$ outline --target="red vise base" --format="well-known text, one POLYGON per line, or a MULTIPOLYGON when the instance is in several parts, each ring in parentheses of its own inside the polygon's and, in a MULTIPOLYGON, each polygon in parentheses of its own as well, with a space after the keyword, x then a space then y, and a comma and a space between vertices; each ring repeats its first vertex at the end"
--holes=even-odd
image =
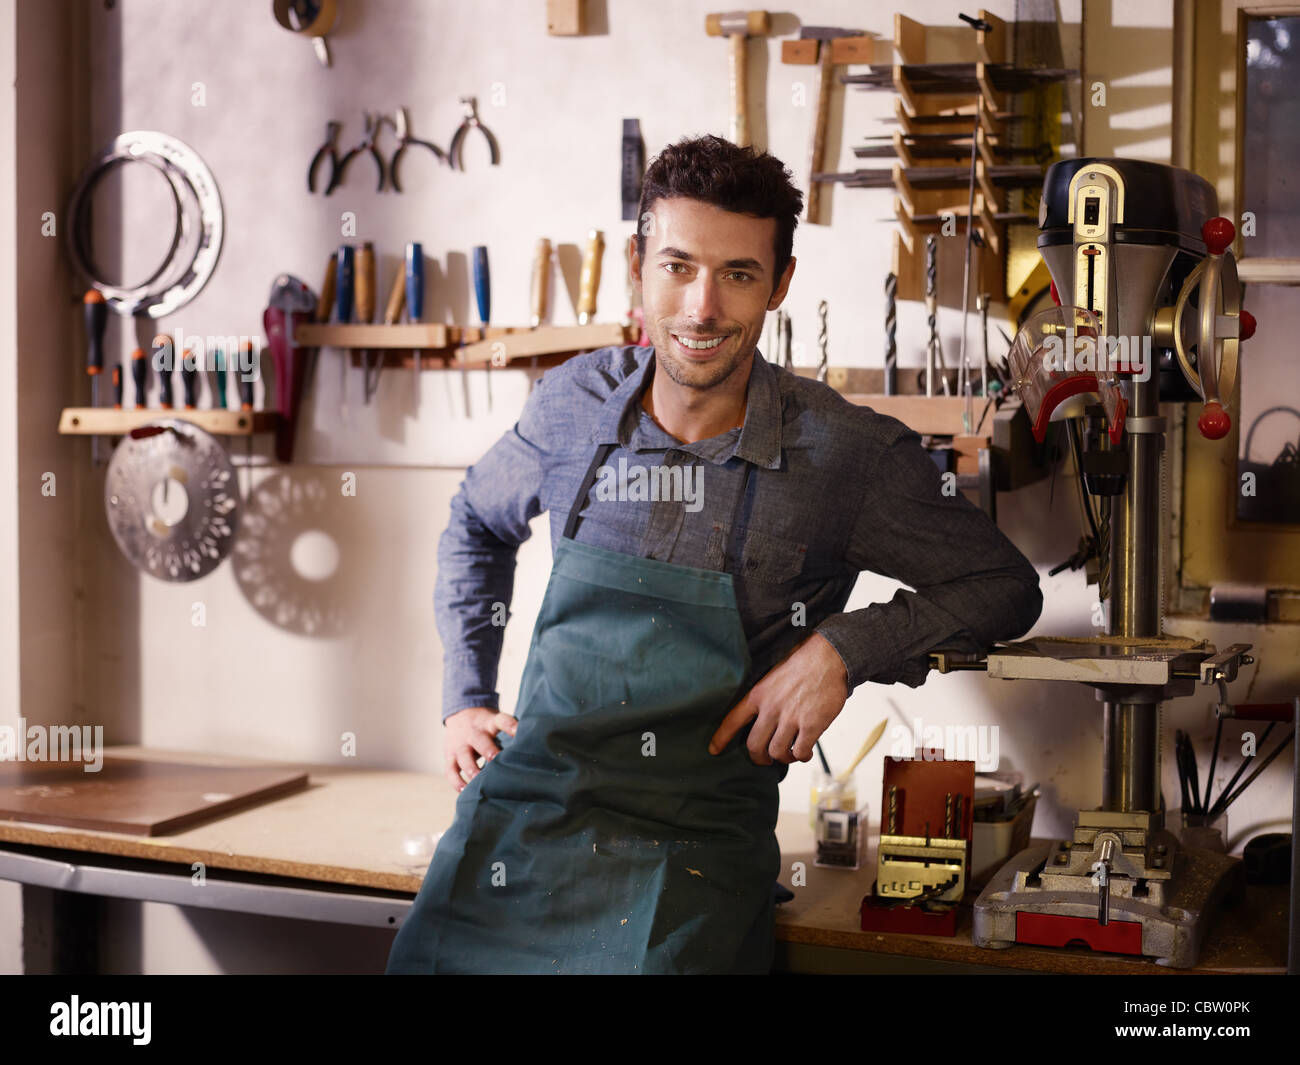
POLYGON ((860 910, 860 926, 863 931, 928 935, 954 937, 957 930, 957 907, 953 906, 941 912, 927 912, 916 906, 909 907, 901 905, 885 906, 872 894, 863 897, 860 910))
POLYGON ((1081 942, 1094 951, 1142 955, 1142 926, 1139 922, 1113 921, 1103 926, 1094 918, 1024 912, 1016 914, 1016 939, 1018 943, 1061 948, 1073 942, 1081 942))

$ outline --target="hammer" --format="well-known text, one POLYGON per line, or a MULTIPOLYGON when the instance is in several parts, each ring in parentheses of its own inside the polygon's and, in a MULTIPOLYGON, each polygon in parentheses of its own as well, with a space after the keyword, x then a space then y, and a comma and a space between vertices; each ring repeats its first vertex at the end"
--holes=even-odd
POLYGON ((767 11, 755 10, 706 15, 706 33, 710 36, 727 36, 731 41, 729 69, 732 110, 730 139, 738 146, 748 146, 750 142, 749 115, 747 92, 747 41, 749 37, 769 33, 770 17, 767 11))
POLYGON ((791 63, 820 63, 817 109, 811 157, 806 217, 810 224, 820 224, 820 182, 813 180, 813 176, 825 170, 823 164, 831 93, 833 86, 833 69, 836 63, 870 62, 872 42, 859 30, 803 26, 798 42, 786 42, 783 46, 783 61, 791 63), (843 38, 861 38, 860 41, 844 42, 839 49, 834 46, 843 38))

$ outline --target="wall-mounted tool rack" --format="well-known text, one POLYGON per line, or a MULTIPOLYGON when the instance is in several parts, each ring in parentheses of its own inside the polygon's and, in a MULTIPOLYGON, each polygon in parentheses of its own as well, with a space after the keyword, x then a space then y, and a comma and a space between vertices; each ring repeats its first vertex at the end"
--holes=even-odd
POLYGON ((434 323, 428 324, 302 324, 295 331, 295 345, 300 348, 349 348, 353 364, 361 364, 361 350, 369 350, 387 366, 414 367, 418 350, 420 370, 503 367, 516 360, 527 359, 543 368, 557 365, 577 353, 604 347, 636 343, 640 328, 619 323, 594 323, 585 325, 524 327, 460 327, 434 323))
POLYGON ((248 411, 221 409, 122 409, 106 407, 72 407, 62 410, 59 426, 60 435, 125 435, 139 426, 165 418, 173 418, 191 423, 214 435, 241 436, 276 431, 282 415, 274 411, 248 411))
POLYGON ((1003 196, 990 178, 996 147, 1008 143, 1006 118, 1007 98, 992 88, 985 66, 1007 61, 1007 23, 983 9, 978 14, 993 30, 928 26, 896 12, 894 28, 895 63, 893 73, 897 125, 893 138, 898 161, 893 165, 894 212, 899 224, 892 243, 893 271, 898 278, 898 299, 923 300, 925 293, 925 236, 940 229, 944 215, 956 219, 958 235, 965 235, 968 200, 966 188, 922 189, 907 174, 941 165, 939 160, 914 155, 908 144, 915 134, 966 134, 975 130, 975 192, 972 225, 983 241, 977 277, 972 279, 977 291, 988 292, 996 302, 1005 299, 1005 225, 994 216, 1005 209, 1003 196), (975 63, 978 94, 938 94, 915 92, 905 66, 951 59, 941 50, 964 39, 968 43, 963 50, 958 43, 958 54, 975 63))

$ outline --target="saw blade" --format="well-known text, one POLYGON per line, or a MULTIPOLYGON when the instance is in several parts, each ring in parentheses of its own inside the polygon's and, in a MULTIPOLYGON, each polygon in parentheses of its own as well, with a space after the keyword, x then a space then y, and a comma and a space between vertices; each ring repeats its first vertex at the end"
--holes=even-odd
POLYGON ((239 505, 234 469, 224 448, 211 434, 188 422, 164 418, 135 429, 115 449, 106 478, 105 496, 108 525, 123 555, 140 570, 166 582, 194 581, 212 572, 231 551, 238 527, 239 505))

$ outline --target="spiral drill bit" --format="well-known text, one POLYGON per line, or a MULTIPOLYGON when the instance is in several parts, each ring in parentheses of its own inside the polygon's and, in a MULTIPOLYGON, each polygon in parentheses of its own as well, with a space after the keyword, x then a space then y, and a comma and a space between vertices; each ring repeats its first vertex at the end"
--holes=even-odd
POLYGON ((820 329, 818 337, 820 352, 820 361, 817 374, 817 380, 823 382, 827 381, 828 365, 827 340, 827 323, 828 303, 823 300, 819 302, 818 311, 820 322, 820 329))
POLYGON ((1111 499, 1104 495, 1101 499, 1101 509, 1097 543, 1098 563, 1098 594, 1099 602, 1104 602, 1109 598, 1110 584, 1110 533, 1111 499))
POLYGON ((925 374, 925 390, 927 396, 935 396, 934 379, 938 337, 937 336, 937 236, 929 235, 926 240, 925 281, 925 300, 927 312, 928 335, 925 374))
POLYGON ((896 303, 898 280, 894 272, 889 272, 885 279, 885 327, 884 394, 889 395, 897 395, 897 364, 896 329, 896 303))

